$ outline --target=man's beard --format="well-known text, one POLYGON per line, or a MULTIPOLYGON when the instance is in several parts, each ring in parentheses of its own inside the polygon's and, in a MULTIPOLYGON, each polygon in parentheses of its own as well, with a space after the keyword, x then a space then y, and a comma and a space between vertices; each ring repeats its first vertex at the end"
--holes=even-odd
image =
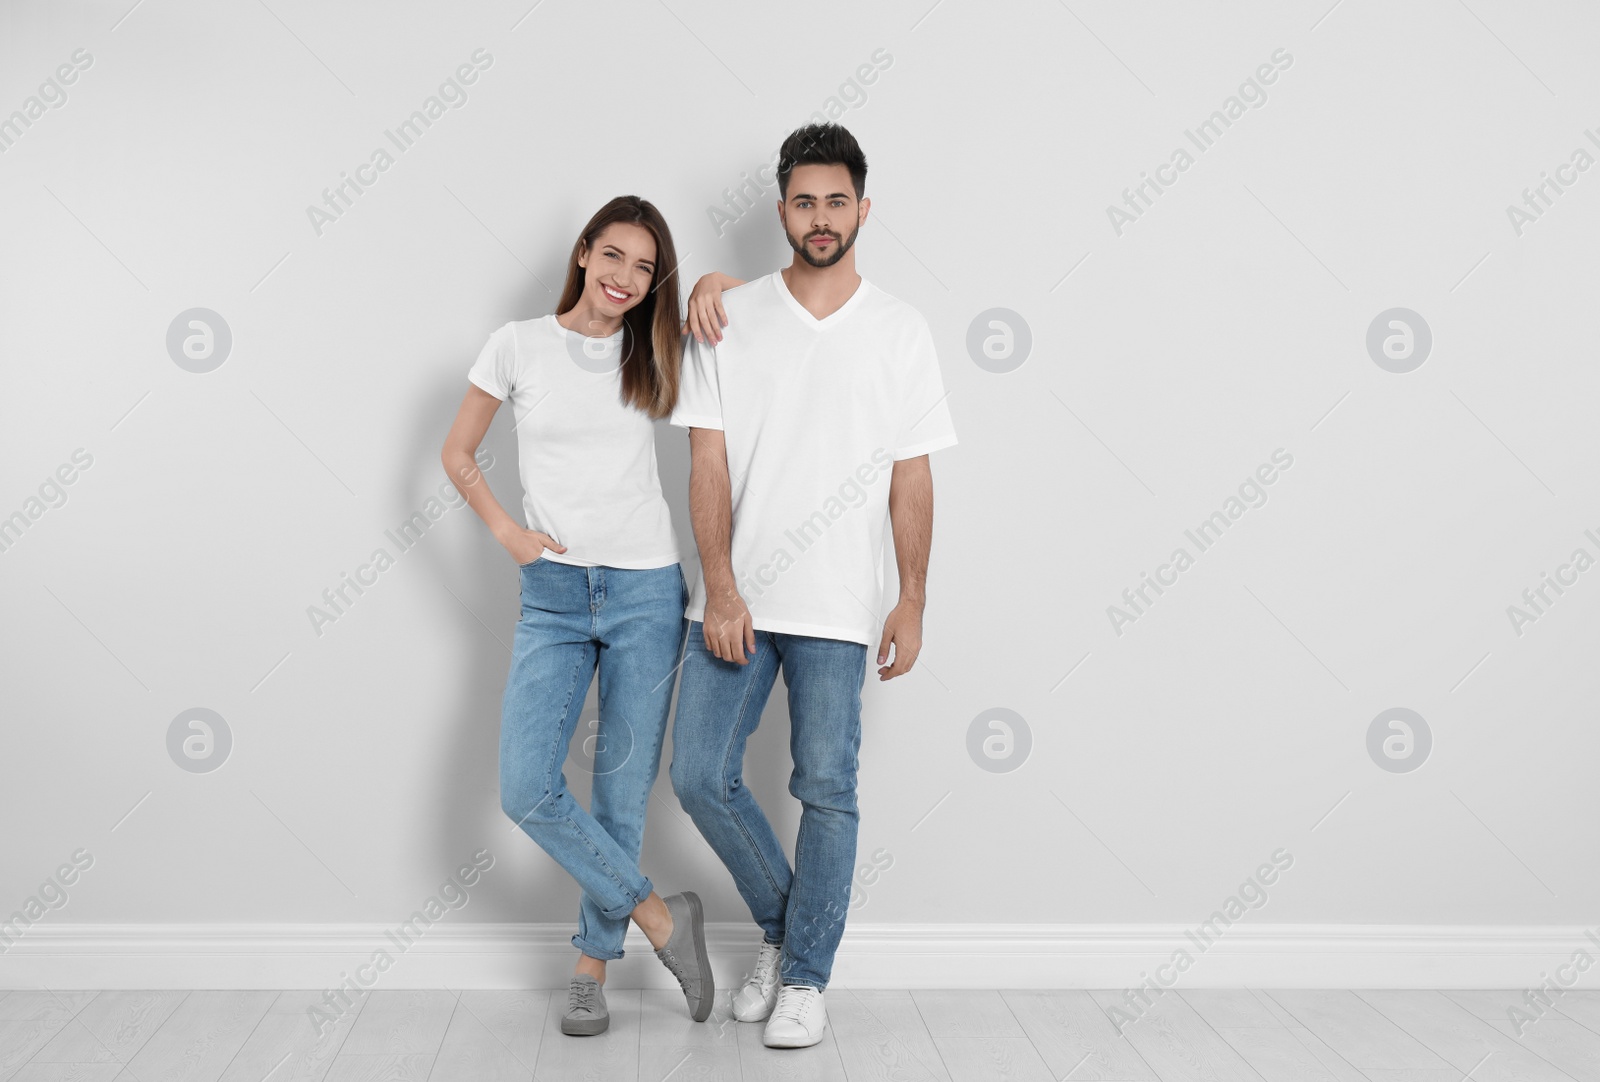
POLYGON ((860 226, 859 221, 849 237, 840 242, 837 235, 831 231, 814 231, 797 243, 792 235, 785 229, 785 235, 792 248, 809 265, 816 268, 825 268, 837 263, 852 246, 858 235, 860 226), (807 240, 812 236, 825 234, 835 237, 836 249, 832 254, 821 258, 816 257, 809 248, 807 240))

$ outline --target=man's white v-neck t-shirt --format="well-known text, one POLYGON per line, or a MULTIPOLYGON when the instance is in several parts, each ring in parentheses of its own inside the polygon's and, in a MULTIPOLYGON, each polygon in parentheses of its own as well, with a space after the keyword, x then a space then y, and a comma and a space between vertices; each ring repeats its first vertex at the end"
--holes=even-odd
POLYGON ((564 554, 546 549, 541 559, 570 565, 646 569, 678 563, 677 541, 658 477, 653 423, 647 414, 622 402, 620 367, 596 371, 595 356, 617 356, 625 332, 592 342, 560 325, 554 314, 537 319, 509 322, 492 333, 467 375, 472 383, 513 407, 526 528, 549 534, 568 549, 564 554))
MULTIPOLYGON (((880 632, 889 493, 893 463, 957 443, 930 330, 921 313, 863 280, 843 306, 819 321, 794 298, 778 272, 721 294, 728 322, 719 345, 686 344, 679 399, 671 420, 674 425, 723 430, 731 485, 732 521, 731 560, 737 586, 758 630, 844 640, 875 646, 880 632)), ((706 590, 703 574, 696 576, 686 616, 703 620, 706 590)))

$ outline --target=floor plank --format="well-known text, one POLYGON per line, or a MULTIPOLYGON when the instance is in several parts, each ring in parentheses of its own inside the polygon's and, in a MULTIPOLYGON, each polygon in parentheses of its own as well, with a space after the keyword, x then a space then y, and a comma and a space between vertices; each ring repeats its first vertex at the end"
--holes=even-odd
POLYGON ((1339 1078, 1289 1029, 1280 1025, 1220 1028, 1216 1031, 1267 1082, 1340 1082, 1339 1078))
POLYGON ((113 1062, 97 1063, 44 1063, 34 1062, 26 1065, 9 1078, 6 1082, 112 1082, 123 1069, 121 1064, 113 1062))
POLYGON ((1481 1082, 1568 1082, 1567 1075, 1443 995, 1433 991, 1383 991, 1362 991, 1356 994, 1410 1035, 1428 1047, 1456 1069, 1481 1082))
POLYGON ((356 1019, 354 1011, 328 1026, 319 1027, 307 1014, 307 1007, 322 1004, 322 993, 310 991, 281 992, 220 1077, 219 1082, 259 1082, 270 1074, 274 1082, 323 1082, 356 1019))
POLYGON ((1214 989, 1210 990, 1188 990, 1180 993, 1183 1000, 1214 1028, 1243 1028, 1281 1025, 1277 1017, 1248 989, 1214 989))
POLYGON ((429 1082, 530 1082, 533 1076, 533 1062, 524 1063, 469 1010, 461 1009, 460 1002, 451 1019, 429 1077, 429 1082))
POLYGON ((740 1075, 739 1028, 762 1028, 758 1025, 737 1023, 731 1016, 731 989, 720 990, 715 994, 712 1013, 704 1023, 696 1023, 688 1014, 683 993, 675 990, 650 990, 637 993, 639 1007, 638 1075, 646 1082, 670 1076, 674 1079, 703 1079, 707 1082, 738 1082, 740 1075))
MULTIPOLYGON (((326 1077, 325 1082, 427 1082, 435 1057, 428 1054, 386 1054, 366 1055, 338 1056, 326 1077)), ((125 1082, 119 1078, 116 1082, 125 1082)))
POLYGON ((400 1056, 424 1054, 431 1057, 437 1054, 451 1019, 457 1008, 457 997, 446 990, 375 990, 368 993, 341 1051, 341 1056, 395 1055, 400 1056))
POLYGON ((1524 1026, 1520 1035, 1516 1035, 1514 1027, 1508 1023, 1495 1023, 1495 1029, 1516 1040, 1519 1046, 1558 1067, 1574 1078, 1585 1082, 1600 1078, 1600 1036, 1577 1022, 1556 1016, 1544 1018, 1524 1026))
MULTIPOLYGON (((921 1032, 913 1046, 861 1001, 861 993, 845 990, 829 990, 826 1001, 829 1023, 841 1061, 851 1082, 949 1082, 949 1076, 935 1047, 918 1020, 917 1024, 921 1032)), ((915 1009, 906 996, 906 1001, 913 1013, 915 1009)))
POLYGON ((35 1056, 35 1062, 105 1062, 128 1063, 191 993, 184 991, 104 991, 90 1000, 61 1032, 35 1056))
MULTIPOLYGON (((1180 997, 1170 992, 1154 998, 1151 1005, 1136 1020, 1123 1026, 1122 1033, 1163 1082, 1261 1082, 1259 1074, 1180 997)), ((1120 992, 1096 991, 1091 996, 1103 1009, 1128 1009, 1120 992)))
POLYGON ((764 1023, 734 1023, 737 1039, 739 1062, 742 1073, 733 1076, 747 1082, 852 1082, 845 1070, 834 1032, 832 1002, 825 1001, 831 1019, 821 1042, 806 1049, 768 1049, 762 1042, 764 1023))
POLYGON ((1352 1065, 1324 1042, 1314 1033, 1302 1026, 1296 1024, 1286 1027, 1287 1031, 1309 1050, 1326 1071, 1341 1082, 1369 1082, 1370 1072, 1363 1072, 1352 1065))
POLYGON ((1024 1038, 935 1038, 935 1042, 954 1082, 1056 1082, 1031 1042, 1024 1038))
MULTIPOLYGON (((1538 1013, 1538 1009, 1526 1003, 1520 990, 1449 990, 1442 993, 1476 1016, 1491 1023, 1512 1021, 1512 1017, 1508 1013, 1512 1007, 1528 1013, 1538 1013)), ((1546 1014, 1554 1008, 1545 1008, 1546 1014)))
POLYGON ((1556 1010, 1566 1017, 1578 1022, 1593 1031, 1600 1033, 1600 992, 1586 991, 1575 991, 1554 1001, 1556 1010))
POLYGON ((72 1018, 98 994, 92 991, 58 991, 29 989, 12 991, 0 998, 0 1020, 21 1020, 34 1021, 63 1020, 72 1018))
POLYGON ((1505 1009, 1523 1002, 1519 990, 1193 990, 1160 995, 1138 1013, 1118 990, 834 990, 827 993, 829 1024, 822 1042, 806 1050, 767 1049, 762 1043, 764 1024, 733 1021, 728 989, 719 994, 709 1022, 694 1023, 676 990, 610 991, 611 1029, 597 1038, 571 1038, 558 1032, 565 992, 527 991, 384 990, 360 995, 321 1032, 308 1010, 326 1005, 321 991, 0 991, 0 1082, 662 1082, 1279 1082, 1545 1082, 1600 1081, 1600 992, 1569 991, 1517 1032, 1505 1009))
POLYGON ((158 1079, 162 1082, 215 1082, 248 1039, 280 992, 272 991, 208 991, 192 991, 128 1062, 122 1074, 134 1079, 158 1079))
POLYGON ((1076 1082, 1158 1082, 1156 1074, 1117 1030, 1086 991, 1004 991, 1002 996, 1055 1078, 1076 1082))
MULTIPOLYGON (((567 1005, 565 991, 553 993, 546 1012, 538 1060, 535 1065, 534 1078, 540 1082, 636 1082, 639 1078, 640 1040, 640 992, 633 990, 607 990, 606 997, 611 1020, 607 1032, 596 1036, 573 1037, 562 1034, 558 1025, 567 1005)), ((653 1077, 645 1082, 658 1082, 653 1077)))
POLYGON ((7 1080, 22 1067, 36 1058, 38 1052, 71 1023, 71 1019, 36 1020, 14 1019, 0 1021, 0 1080, 7 1080))
POLYGON ((502 1043, 518 1061, 529 1066, 530 1070, 536 1065, 543 1036, 545 1018, 552 993, 544 990, 471 990, 460 993, 459 1011, 466 1011, 479 1020, 493 1037, 502 1043))
POLYGON ((1271 994, 1260 989, 1247 989, 1260 1005, 1280 1024, 1288 1028, 1304 1028, 1294 1017, 1272 998, 1271 994))
POLYGON ((1026 1034, 998 991, 960 990, 916 990, 910 994, 932 1038, 1025 1038, 1026 1034))
POLYGON ((1436 1069, 1450 1065, 1350 991, 1293 990, 1271 992, 1272 997, 1301 1024, 1317 1035, 1358 1070, 1415 1068, 1436 1069))

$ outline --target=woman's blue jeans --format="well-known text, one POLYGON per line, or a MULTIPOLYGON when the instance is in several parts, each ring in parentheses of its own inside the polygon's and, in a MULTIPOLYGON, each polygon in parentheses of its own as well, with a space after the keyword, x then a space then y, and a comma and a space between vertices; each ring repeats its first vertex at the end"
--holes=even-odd
POLYGON ((630 913, 654 888, 638 867, 646 809, 656 776, 685 630, 686 584, 678 564, 641 570, 566 565, 541 558, 521 567, 521 609, 503 703, 500 749, 500 781, 502 810, 575 878, 582 890, 578 931, 572 942, 584 955, 603 960, 621 958, 630 913), (599 719, 588 723, 573 751, 574 766, 592 772, 591 809, 586 812, 568 790, 563 768, 593 677, 599 672, 599 719))

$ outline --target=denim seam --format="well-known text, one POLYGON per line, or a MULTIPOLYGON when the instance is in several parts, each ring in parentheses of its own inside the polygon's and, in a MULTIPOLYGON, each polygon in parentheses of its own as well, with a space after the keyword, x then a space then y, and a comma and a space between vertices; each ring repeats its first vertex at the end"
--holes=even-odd
MULTIPOLYGON (((736 717, 735 728, 725 749, 719 782, 719 794, 732 819, 743 835, 751 851, 755 853, 773 891, 781 897, 787 897, 776 879, 764 853, 740 815, 726 796, 726 781, 734 743, 733 736, 743 730, 743 722, 756 685, 753 679, 747 687, 736 717)), ((752 663, 757 664, 764 660, 769 650, 775 649, 770 639, 762 640, 760 651, 752 663)))
MULTIPOLYGON (((796 877, 798 879, 803 856, 806 849, 807 817, 802 815, 796 834, 795 851, 795 861, 796 877)), ((795 980, 788 977, 784 972, 793 958, 786 952, 780 970, 780 978, 784 983, 805 984, 822 990, 823 986, 804 979, 795 980)), ((855 711, 858 720, 854 728, 857 745, 859 746, 861 727, 859 723, 860 703, 860 693, 858 688, 855 694, 855 711)), ((851 757, 854 764, 852 776, 859 776, 859 751, 853 751, 851 757)), ((861 654, 860 679, 864 682, 865 668, 865 652, 861 654)), ((840 920, 841 926, 848 918, 848 893, 847 891, 846 909, 840 920)), ((814 938, 807 947, 815 947, 814 938)))
POLYGON ((609 919, 619 919, 631 913, 642 900, 619 876, 616 871, 607 861, 576 819, 570 816, 565 816, 566 823, 577 837, 588 847, 597 865, 609 875, 619 890, 631 900, 631 904, 625 912, 618 913, 604 908, 600 912, 609 919))
MULTIPOLYGON (((571 815, 563 816, 568 827, 588 847, 596 862, 611 878, 620 891, 634 902, 628 913, 642 901, 627 886, 604 858, 593 841, 571 815)), ((561 709, 561 718, 566 717, 575 693, 583 666, 581 661, 572 666, 567 693, 561 709)), ((546 793, 556 792, 555 775, 559 768, 559 762, 553 758, 548 762, 545 778, 546 793)), ((603 909, 602 914, 613 919, 627 914, 615 914, 603 909)))

